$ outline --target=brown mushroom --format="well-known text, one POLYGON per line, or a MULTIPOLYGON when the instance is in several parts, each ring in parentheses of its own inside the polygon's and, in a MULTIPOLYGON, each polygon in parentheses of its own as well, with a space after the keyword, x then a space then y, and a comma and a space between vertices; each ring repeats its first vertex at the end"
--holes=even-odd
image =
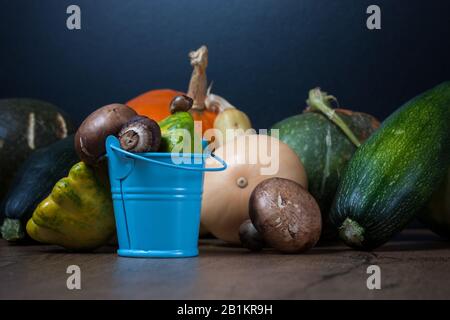
POLYGON ((137 115, 135 111, 126 105, 116 103, 101 107, 88 116, 83 122, 76 133, 75 140, 75 148, 81 160, 87 164, 92 165, 97 165, 104 155, 106 151, 105 146, 105 141, 108 135, 117 135, 123 125, 129 121, 133 117, 137 115))
POLYGON ((319 207, 317 203, 310 193, 299 184, 291 180, 280 178, 270 178, 259 183, 252 193, 249 201, 250 217, 255 227, 268 245, 282 252, 289 253, 306 251, 314 246, 320 238, 321 230, 321 215, 319 207))
POLYGON ((174 113, 183 111, 186 112, 192 108, 193 104, 193 99, 186 95, 180 95, 175 97, 174 97, 170 104, 170 110, 171 114, 175 114, 174 113))
POLYGON ((144 116, 134 116, 128 123, 123 126, 118 135, 121 147, 125 150, 138 153, 143 152, 158 151, 161 141, 161 131, 157 122, 144 116))

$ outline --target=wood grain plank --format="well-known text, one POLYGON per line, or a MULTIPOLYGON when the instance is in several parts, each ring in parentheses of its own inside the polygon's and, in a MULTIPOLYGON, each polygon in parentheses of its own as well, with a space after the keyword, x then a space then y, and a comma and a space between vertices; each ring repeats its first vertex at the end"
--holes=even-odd
POLYGON ((354 251, 340 245, 318 246, 306 254, 298 255, 288 255, 269 250, 259 253, 251 253, 241 248, 231 247, 217 240, 200 240, 200 257, 184 259, 138 259, 118 257, 113 247, 106 247, 94 253, 69 253, 55 246, 37 245, 19 246, 9 245, 4 241, 0 241, 0 299, 218 299, 398 299, 402 298, 421 299, 450 299, 450 278, 447 273, 450 268, 450 243, 442 241, 429 231, 407 230, 399 237, 373 253, 354 251), (66 286, 66 268, 72 264, 80 266, 82 274, 82 290, 68 290, 66 286), (367 266, 372 264, 380 265, 382 275, 382 290, 368 290, 366 286, 367 266))

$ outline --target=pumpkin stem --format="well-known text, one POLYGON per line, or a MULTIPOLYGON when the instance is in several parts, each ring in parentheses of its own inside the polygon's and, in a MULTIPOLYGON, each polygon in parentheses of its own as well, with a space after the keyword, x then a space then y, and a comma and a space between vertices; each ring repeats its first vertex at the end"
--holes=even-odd
POLYGON ((193 67, 193 70, 190 81, 187 95, 194 100, 193 104, 192 109, 200 111, 204 110, 206 106, 205 102, 207 94, 207 81, 206 70, 208 63, 208 48, 204 45, 197 50, 189 53, 190 62, 193 67))
POLYGON ((332 122, 338 126, 355 146, 358 147, 362 144, 360 142, 358 139, 347 125, 331 106, 330 101, 337 101, 337 99, 333 96, 321 91, 320 88, 315 88, 309 91, 309 97, 307 101, 306 101, 311 110, 315 110, 319 111, 329 118, 332 122))

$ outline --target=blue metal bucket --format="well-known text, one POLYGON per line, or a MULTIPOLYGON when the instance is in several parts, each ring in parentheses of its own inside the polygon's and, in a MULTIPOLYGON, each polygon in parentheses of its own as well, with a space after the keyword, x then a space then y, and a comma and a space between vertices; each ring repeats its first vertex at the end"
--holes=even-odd
POLYGON ((214 155, 210 155, 223 165, 218 168, 205 168, 205 159, 209 154, 181 154, 173 158, 175 154, 167 153, 131 153, 122 149, 117 138, 113 136, 109 136, 106 141, 109 172, 119 247, 118 255, 132 257, 190 257, 198 255, 198 237, 200 221, 204 171, 220 171, 226 169, 226 163, 214 155), (180 160, 192 160, 186 164, 174 164, 173 159, 180 160))

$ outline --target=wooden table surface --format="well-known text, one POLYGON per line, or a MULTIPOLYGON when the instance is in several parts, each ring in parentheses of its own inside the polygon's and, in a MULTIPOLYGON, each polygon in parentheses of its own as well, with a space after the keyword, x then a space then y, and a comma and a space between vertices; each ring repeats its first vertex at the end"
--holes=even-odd
POLYGON ((54 246, 35 245, 21 246, 8 245, 6 241, 0 240, 0 299, 220 299, 439 299, 450 299, 450 243, 441 240, 430 232, 419 230, 407 230, 394 240, 372 253, 351 250, 342 245, 329 245, 317 247, 305 254, 297 255, 287 255, 268 250, 261 253, 251 253, 242 248, 230 247, 217 240, 200 240, 200 257, 183 259, 138 259, 118 257, 113 247, 102 248, 97 253, 73 254, 54 246), (68 290, 66 286, 67 275, 66 270, 69 265, 78 265, 81 270, 81 290, 68 290), (381 268, 381 290, 367 290, 367 266, 376 264, 381 268))

